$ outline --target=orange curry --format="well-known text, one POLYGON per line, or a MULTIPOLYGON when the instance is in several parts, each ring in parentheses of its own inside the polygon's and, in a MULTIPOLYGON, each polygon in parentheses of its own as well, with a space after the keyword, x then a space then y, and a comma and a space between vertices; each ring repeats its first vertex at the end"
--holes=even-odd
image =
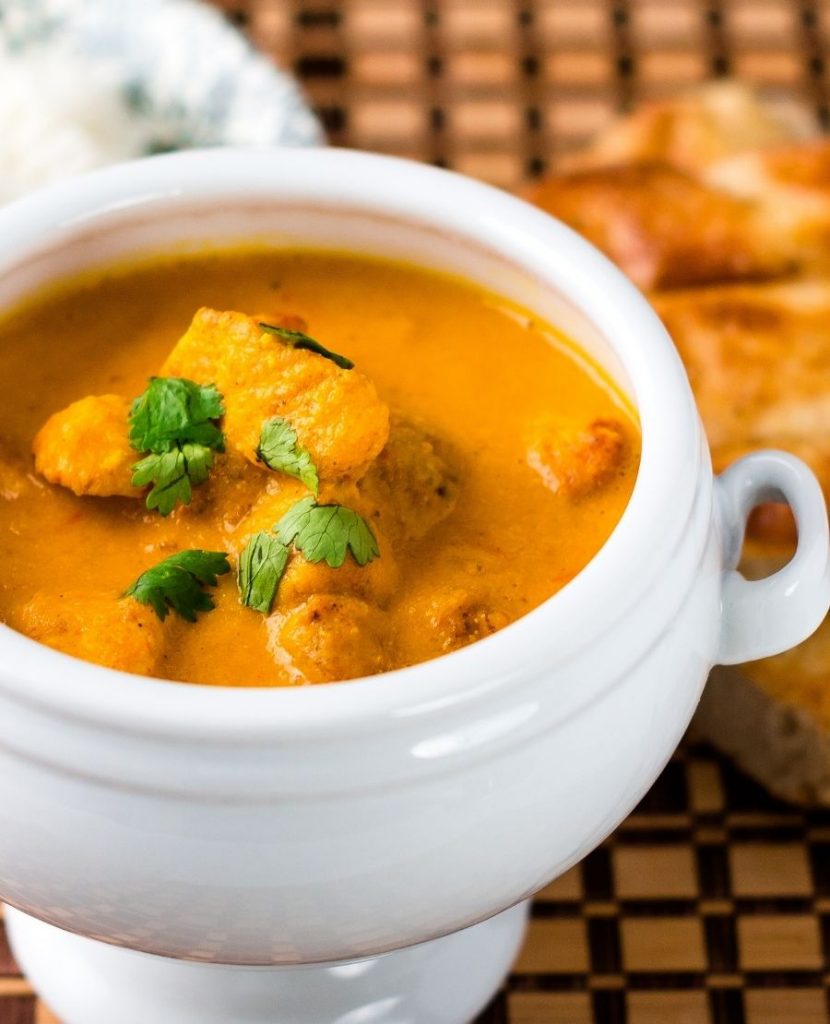
POLYGON ((327 682, 372 674, 434 658, 501 629, 552 595, 584 567, 612 532, 631 494, 639 461, 639 431, 632 409, 610 380, 555 329, 498 297, 463 281, 401 264, 337 253, 254 249, 160 258, 63 283, 0 321, 0 619, 58 650, 104 665, 161 678, 210 684, 267 686, 327 682))

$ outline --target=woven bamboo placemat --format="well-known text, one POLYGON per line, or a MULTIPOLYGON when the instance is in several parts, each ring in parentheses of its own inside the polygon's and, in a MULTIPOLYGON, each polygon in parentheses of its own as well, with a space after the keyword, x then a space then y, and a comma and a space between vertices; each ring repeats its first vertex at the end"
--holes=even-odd
POLYGON ((616 110, 628 108, 645 98, 669 95, 714 75, 732 74, 757 85, 781 104, 806 99, 827 122, 830 87, 824 64, 830 31, 830 2, 822 0, 495 0, 215 0, 258 46, 299 75, 334 144, 382 151, 446 165, 508 188, 543 169, 553 153, 578 147, 616 110))
MULTIPOLYGON (((830 812, 801 813, 774 801, 709 750, 680 750, 639 808, 602 847, 540 894, 534 905, 528 939, 507 986, 475 1024, 826 1024, 830 943, 830 812)), ((17 972, 5 945, 0 921, 0 1024, 58 1024, 17 972)), ((153 1021, 146 1024, 173 1024, 177 1021, 153 1021)))
MULTIPOLYGON (((776 103, 807 102, 830 124, 830 81, 825 64, 830 42, 830 0, 341 0, 217 0, 228 16, 262 49, 300 77, 334 144, 378 150, 445 165, 509 188, 542 171, 553 154, 578 147, 616 110, 629 108, 645 97, 668 95, 714 75, 732 74, 756 84, 776 103)), ((830 1019, 830 812, 802 813, 773 801, 710 750, 681 750, 638 810, 604 846, 538 896, 529 936, 509 983, 476 1024, 826 1024, 830 1019)), ((38 1001, 10 958, 0 921, 0 1024, 59 1024, 38 1001)))

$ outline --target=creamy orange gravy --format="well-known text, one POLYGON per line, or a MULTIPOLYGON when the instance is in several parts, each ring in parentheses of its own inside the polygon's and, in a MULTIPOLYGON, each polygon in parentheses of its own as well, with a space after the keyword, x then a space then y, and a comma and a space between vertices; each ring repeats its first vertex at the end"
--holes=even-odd
MULTIPOLYGON (((553 328, 496 296, 457 279, 399 264, 337 253, 240 250, 158 259, 69 283, 42 295, 0 321, 0 618, 10 625, 31 632, 24 609, 33 599, 57 606, 89 590, 115 602, 137 575, 175 550, 191 548, 232 551, 243 525, 192 507, 163 518, 145 508, 142 500, 77 496, 38 477, 30 455, 33 438, 50 415, 85 395, 115 393, 131 398, 144 390, 201 305, 265 316, 301 316, 313 336, 352 359, 394 413, 422 426, 446 454, 458 494, 454 509, 421 538, 387 549, 396 566, 388 592, 380 600, 383 670, 426 660, 485 635, 519 617, 555 593, 585 566, 612 533, 631 495, 639 460, 639 429, 629 406, 613 384, 553 328), (600 465, 605 438, 586 447, 556 433, 562 423, 586 427, 610 421, 622 439, 609 465, 600 465)), ((152 674, 172 680, 228 685, 285 685, 355 676, 365 671, 359 634, 346 638, 336 669, 317 668, 280 645, 272 621, 240 604, 235 579, 225 575, 214 593, 217 608, 191 625, 171 614, 164 625, 164 646, 152 674)), ((112 660, 86 647, 83 656, 111 664, 112 660)), ((273 473, 251 466, 264 486, 273 473)), ((105 629, 91 613, 88 627, 105 629)))

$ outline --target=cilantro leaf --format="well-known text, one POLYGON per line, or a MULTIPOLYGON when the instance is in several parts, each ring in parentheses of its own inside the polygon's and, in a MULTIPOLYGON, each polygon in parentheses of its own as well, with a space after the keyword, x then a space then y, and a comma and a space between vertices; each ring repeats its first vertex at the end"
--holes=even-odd
POLYGON ((376 539, 367 522, 359 515, 346 507, 336 504, 318 505, 314 498, 308 497, 296 503, 275 526, 278 537, 286 545, 293 542, 310 562, 326 561, 330 567, 335 568, 342 566, 349 549, 359 565, 364 565, 380 554, 376 539))
POLYGON ((184 378, 168 377, 151 377, 146 391, 132 403, 129 416, 130 430, 129 437, 131 445, 139 451, 148 451, 158 454, 171 450, 178 444, 191 443, 200 444, 219 452, 224 451, 224 439, 221 431, 214 421, 223 415, 222 397, 214 385, 203 386, 184 378))
POLYGON ((203 386, 184 378, 169 378, 152 377, 144 393, 133 401, 129 416, 131 445, 138 450, 151 453, 133 466, 132 485, 138 487, 153 485, 145 500, 148 509, 157 509, 164 516, 168 515, 178 502, 190 504, 192 487, 205 481, 212 466, 214 451, 224 452, 224 436, 215 421, 223 415, 222 397, 213 385, 203 386))
POLYGON ((151 605, 160 619, 164 621, 171 608, 187 621, 192 622, 196 621, 197 612, 214 609, 214 602, 204 588, 208 586, 216 586, 218 576, 230 572, 230 566, 224 553, 194 549, 182 551, 163 560, 140 575, 124 594, 143 604, 151 605))
POLYGON ((192 496, 192 485, 198 485, 206 480, 213 462, 214 452, 203 444, 178 444, 170 451, 148 455, 133 466, 132 485, 138 487, 153 485, 146 499, 147 509, 157 509, 163 517, 169 514, 178 502, 188 506, 192 496))
POLYGON ((259 445, 256 451, 257 458, 271 469, 283 472, 298 479, 317 496, 319 483, 316 467, 308 450, 299 444, 297 433, 287 421, 280 417, 274 417, 263 424, 259 445))
POLYGON ((285 570, 290 550, 273 534, 262 531, 253 535, 247 542, 240 555, 237 578, 241 603, 266 615, 270 614, 279 583, 285 570))
POLYGON ((259 322, 258 326, 264 331, 279 337, 281 341, 290 347, 298 349, 307 350, 320 355, 330 360, 343 369, 350 369, 354 368, 354 363, 346 357, 332 351, 328 349, 319 342, 303 332, 263 322, 259 322))

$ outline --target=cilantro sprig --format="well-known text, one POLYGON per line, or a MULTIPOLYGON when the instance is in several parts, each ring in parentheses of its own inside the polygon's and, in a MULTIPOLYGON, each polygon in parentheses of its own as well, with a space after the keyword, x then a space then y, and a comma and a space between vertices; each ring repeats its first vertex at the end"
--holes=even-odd
POLYGON ((182 444, 169 452, 148 455, 133 466, 132 485, 138 487, 154 485, 146 498, 147 509, 157 509, 164 516, 168 515, 179 502, 188 506, 192 496, 192 486, 206 481, 213 463, 213 450, 198 444, 182 444))
POLYGON ((318 504, 312 496, 297 502, 280 520, 275 527, 277 537, 286 546, 292 543, 313 563, 324 561, 333 569, 342 566, 349 551, 359 565, 363 566, 380 554, 376 538, 367 522, 357 512, 337 504, 318 504))
POLYGON ((196 622, 197 613, 211 610, 216 606, 205 588, 217 586, 217 577, 230 572, 230 566, 225 553, 193 549, 179 552, 165 559, 141 574, 125 592, 124 597, 130 597, 143 604, 151 606, 163 622, 171 608, 188 622, 196 622))
POLYGON ((354 511, 338 504, 320 505, 311 496, 295 503, 271 531, 261 531, 250 537, 240 555, 237 578, 241 603, 268 616, 271 612, 278 588, 287 566, 292 543, 311 563, 325 561, 332 569, 342 566, 349 551, 360 566, 364 565, 380 554, 375 536, 366 521, 354 511))
POLYGON ((224 414, 222 397, 214 385, 203 386, 185 378, 169 377, 151 377, 147 389, 132 404, 130 412, 130 444, 139 451, 166 452, 179 443, 196 443, 218 451, 223 451, 224 437, 215 422, 224 414))
POLYGON ((289 555, 289 548, 271 533, 262 531, 253 535, 247 542, 240 555, 237 580, 240 592, 240 600, 242 604, 266 615, 270 614, 279 584, 285 570, 289 555))
POLYGON ((215 452, 224 452, 224 437, 216 422, 224 413, 221 395, 213 385, 203 386, 184 378, 166 377, 152 377, 144 393, 132 403, 129 418, 131 444, 137 451, 149 453, 133 466, 132 485, 138 487, 153 485, 146 498, 146 506, 168 516, 177 503, 190 504, 193 487, 205 481, 213 464, 215 452))
POLYGON ((317 469, 308 450, 300 445, 297 433, 287 420, 280 417, 275 417, 263 423, 259 445, 256 450, 257 458, 271 469, 283 472, 301 481, 317 496, 319 485, 317 469))
POLYGON ((350 359, 327 348, 318 341, 303 332, 288 328, 263 322, 259 322, 260 329, 279 338, 283 343, 292 348, 311 351, 328 359, 343 369, 352 369, 355 365, 350 359))

